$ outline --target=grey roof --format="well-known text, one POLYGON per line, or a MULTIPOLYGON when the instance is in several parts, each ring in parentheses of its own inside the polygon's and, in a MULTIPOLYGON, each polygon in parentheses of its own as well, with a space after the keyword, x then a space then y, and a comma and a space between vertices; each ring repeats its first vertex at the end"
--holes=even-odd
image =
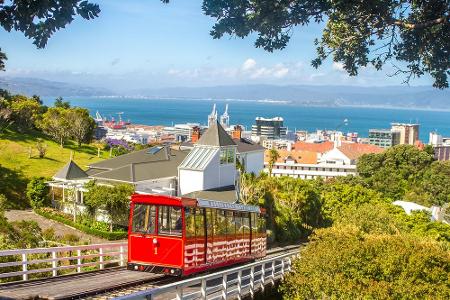
POLYGON ((183 197, 198 199, 212 200, 225 202, 232 203, 236 203, 238 200, 236 191, 235 186, 229 186, 220 188, 201 191, 197 191, 193 192, 183 195, 183 197))
POLYGON ((53 176, 54 179, 65 180, 71 180, 87 178, 88 176, 76 163, 71 160, 69 163, 68 163, 53 176))
POLYGON ((132 163, 140 163, 158 161, 164 160, 168 160, 169 150, 167 147, 162 146, 154 147, 137 151, 122 155, 106 160, 95 163, 89 165, 89 168, 102 169, 107 170, 111 170, 119 168, 132 163))
POLYGON ((237 139, 233 139, 233 140, 237 146, 237 152, 239 153, 243 153, 255 151, 265 151, 265 148, 262 146, 248 139, 242 138, 235 138, 237 139))
POLYGON ((228 146, 235 145, 234 141, 232 139, 224 129, 217 121, 216 123, 210 126, 200 138, 198 142, 197 143, 198 145, 217 146, 228 146))
MULTIPOLYGON (((188 153, 187 151, 173 150, 172 148, 170 155, 163 157, 159 156, 160 160, 149 159, 148 161, 132 163, 125 164, 117 168, 113 169, 104 170, 100 172, 96 172, 91 169, 87 171, 92 179, 115 180, 125 182, 134 183, 146 180, 178 176, 178 166, 184 159, 188 153)), ((147 154, 150 155, 157 155, 157 153, 153 154, 147 154)), ((125 159, 128 163, 129 158, 125 159)))

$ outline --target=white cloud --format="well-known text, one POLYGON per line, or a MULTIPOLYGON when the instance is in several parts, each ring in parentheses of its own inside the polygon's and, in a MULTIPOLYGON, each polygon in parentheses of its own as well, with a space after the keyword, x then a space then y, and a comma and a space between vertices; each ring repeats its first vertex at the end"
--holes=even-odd
POLYGON ((333 62, 332 68, 334 69, 332 70, 336 70, 341 72, 345 72, 345 71, 343 63, 339 62, 333 62))
POLYGON ((249 71, 256 67, 256 61, 254 59, 250 58, 246 59, 242 65, 241 69, 244 71, 249 71))

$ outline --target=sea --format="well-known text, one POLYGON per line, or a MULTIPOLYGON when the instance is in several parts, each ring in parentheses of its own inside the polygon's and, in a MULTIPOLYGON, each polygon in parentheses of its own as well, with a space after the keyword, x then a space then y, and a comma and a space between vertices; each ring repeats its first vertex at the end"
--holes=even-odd
MULTIPOLYGON (((87 108, 93 116, 98 111, 103 117, 119 119, 117 113, 123 113, 122 118, 136 124, 171 126, 175 124, 186 123, 195 123, 206 124, 208 115, 212 110, 214 104, 216 104, 219 115, 223 113, 227 104, 230 117, 230 124, 243 124, 249 131, 256 117, 270 118, 275 117, 282 117, 289 130, 306 130, 310 132, 320 129, 333 130, 337 128, 344 132, 358 132, 360 137, 367 137, 369 129, 376 128, 390 128, 390 123, 394 122, 415 123, 420 123, 420 139, 426 143, 429 138, 429 132, 436 131, 445 136, 450 136, 450 111, 421 110, 417 109, 403 108, 342 107, 324 107, 295 105, 288 102, 276 101, 189 99, 157 99, 122 97, 68 97, 63 98, 72 105, 87 108)), ((53 106, 54 98, 44 98, 44 105, 53 106)))

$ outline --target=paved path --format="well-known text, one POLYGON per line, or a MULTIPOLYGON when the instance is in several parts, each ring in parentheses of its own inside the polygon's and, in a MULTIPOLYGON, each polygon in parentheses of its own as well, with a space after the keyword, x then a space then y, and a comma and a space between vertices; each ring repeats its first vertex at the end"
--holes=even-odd
POLYGON ((95 236, 89 235, 76 229, 55 221, 53 220, 47 219, 35 213, 31 210, 8 210, 4 213, 9 222, 26 220, 27 221, 36 221, 43 231, 49 228, 53 228, 56 236, 60 236, 61 237, 67 234, 73 234, 79 237, 81 242, 88 242, 89 244, 106 243, 110 242, 110 241, 95 236))

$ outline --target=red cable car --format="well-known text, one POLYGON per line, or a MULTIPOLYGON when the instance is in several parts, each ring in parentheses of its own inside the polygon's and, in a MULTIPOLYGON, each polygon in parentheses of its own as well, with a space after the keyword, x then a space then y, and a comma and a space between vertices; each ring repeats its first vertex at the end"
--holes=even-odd
POLYGON ((178 276, 182 276, 252 260, 266 256, 266 234, 264 212, 261 208, 254 206, 199 199, 182 198, 158 195, 144 195, 134 194, 131 199, 128 242, 128 269, 178 276))

